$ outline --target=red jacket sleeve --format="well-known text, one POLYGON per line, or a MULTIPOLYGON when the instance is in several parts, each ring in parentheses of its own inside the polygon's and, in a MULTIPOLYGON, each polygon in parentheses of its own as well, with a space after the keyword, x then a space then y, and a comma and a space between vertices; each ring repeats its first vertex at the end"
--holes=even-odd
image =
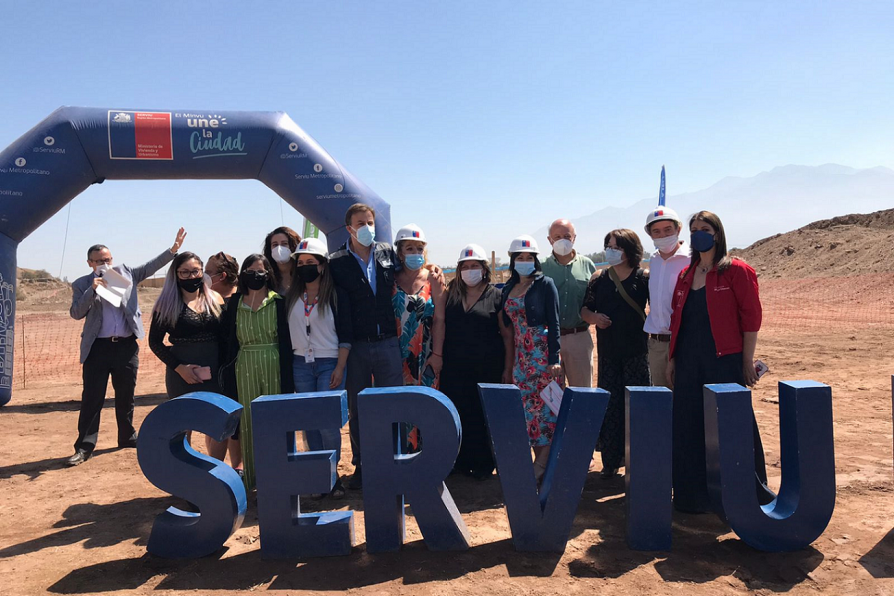
POLYGON ((737 259, 732 261, 731 269, 735 268, 735 274, 732 278, 732 285, 738 308, 740 328, 744 332, 756 332, 760 330, 762 319, 762 307, 760 302, 758 281, 755 270, 743 261, 737 259))

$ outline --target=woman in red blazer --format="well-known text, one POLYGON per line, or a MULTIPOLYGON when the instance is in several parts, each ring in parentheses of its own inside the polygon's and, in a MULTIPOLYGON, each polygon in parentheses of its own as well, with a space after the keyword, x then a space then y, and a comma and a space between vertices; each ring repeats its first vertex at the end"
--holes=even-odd
MULTIPOLYGON (((762 314, 757 278, 754 269, 741 260, 729 258, 722 222, 716 214, 701 210, 690 218, 692 257, 690 266, 681 274, 674 291, 670 349, 667 376, 673 387, 673 471, 674 505, 677 510, 696 513, 709 510, 706 469, 703 385, 715 383, 735 383, 751 387, 758 379, 754 364, 754 355, 762 314)), ((761 504, 769 503, 775 496, 766 486, 766 472, 760 435, 754 421, 756 487, 761 504)))

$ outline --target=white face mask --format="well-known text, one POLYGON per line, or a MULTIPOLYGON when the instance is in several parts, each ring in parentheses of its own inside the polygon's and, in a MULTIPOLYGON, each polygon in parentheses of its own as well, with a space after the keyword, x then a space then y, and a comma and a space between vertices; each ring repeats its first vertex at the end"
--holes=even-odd
POLYGON ((480 269, 470 269, 461 271, 461 277, 463 281, 466 285, 474 287, 478 285, 482 281, 483 277, 483 271, 480 269))
POLYGON ((572 252, 573 248, 573 241, 566 239, 561 239, 554 242, 552 246, 553 250, 556 255, 563 256, 567 256, 572 252))
POLYGON ((272 248, 271 252, 274 260, 278 263, 284 263, 288 262, 291 257, 290 251, 288 247, 280 245, 272 248))
POLYGON ((95 273, 99 276, 103 276, 106 272, 110 270, 111 268, 109 265, 104 263, 95 269, 95 273))
POLYGON ((656 248, 660 251, 665 253, 670 252, 678 245, 679 239, 679 234, 674 234, 676 235, 653 239, 653 243, 656 248))
POLYGON ((213 284, 213 280, 211 276, 206 273, 204 274, 203 275, 203 279, 204 283, 207 287, 211 287, 213 284))
POLYGON ((613 248, 605 248, 605 256, 606 260, 611 266, 615 266, 619 265, 624 262, 624 258, 625 256, 623 251, 619 249, 613 248))

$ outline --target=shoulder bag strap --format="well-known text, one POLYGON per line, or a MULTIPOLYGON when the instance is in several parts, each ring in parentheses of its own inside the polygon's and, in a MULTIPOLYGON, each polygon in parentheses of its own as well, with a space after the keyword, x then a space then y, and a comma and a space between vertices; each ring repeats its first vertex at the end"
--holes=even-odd
POLYGON ((620 279, 613 267, 609 267, 608 271, 611 279, 614 283, 617 290, 625 301, 640 315, 644 322, 647 319, 644 311, 629 295, 624 288, 620 279))

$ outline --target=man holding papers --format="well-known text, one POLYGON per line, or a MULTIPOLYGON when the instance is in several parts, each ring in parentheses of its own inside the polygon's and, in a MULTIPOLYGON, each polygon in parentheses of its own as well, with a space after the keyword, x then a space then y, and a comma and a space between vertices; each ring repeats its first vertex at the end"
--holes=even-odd
POLYGON ((74 445, 75 454, 66 461, 71 466, 79 465, 91 457, 97 441, 101 414, 110 374, 114 389, 119 448, 135 447, 137 434, 133 426, 134 392, 139 361, 137 340, 143 337, 144 333, 136 286, 172 260, 181 246, 187 233, 181 227, 172 247, 142 266, 131 268, 126 265, 112 267, 112 255, 105 245, 95 245, 88 249, 88 263, 94 272, 76 280, 72 285, 73 297, 70 313, 75 320, 86 319, 81 342, 80 361, 83 365, 83 390, 78 425, 78 437, 74 445))

